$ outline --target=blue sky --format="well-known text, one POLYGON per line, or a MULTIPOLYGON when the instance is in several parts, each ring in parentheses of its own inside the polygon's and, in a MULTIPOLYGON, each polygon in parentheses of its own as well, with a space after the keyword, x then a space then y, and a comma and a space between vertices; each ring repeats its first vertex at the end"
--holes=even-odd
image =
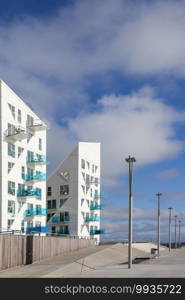
MULTIPOLYGON (((185 1, 155 1, 93 0, 63 1, 51 0, 13 1, 9 2, 1 0, 0 23, 0 77, 8 84, 25 100, 32 105, 39 114, 51 124, 48 134, 48 152, 50 163, 48 172, 52 171, 75 146, 77 141, 100 141, 102 146, 102 190, 106 196, 105 202, 106 206, 102 214, 102 225, 106 230, 106 234, 101 238, 118 240, 127 238, 127 217, 128 195, 127 166, 124 160, 127 155, 133 154, 137 161, 134 167, 134 222, 135 226, 134 235, 137 240, 156 240, 156 213, 157 203, 155 195, 160 190, 164 195, 161 200, 161 235, 163 240, 167 240, 168 220, 168 207, 172 206, 184 225, 185 215, 185 194, 184 185, 185 145, 184 141, 185 123, 185 106, 184 102, 185 80, 185 1), (57 140, 58 147, 53 147, 57 140)), ((185 240, 184 228, 182 236, 185 240)))

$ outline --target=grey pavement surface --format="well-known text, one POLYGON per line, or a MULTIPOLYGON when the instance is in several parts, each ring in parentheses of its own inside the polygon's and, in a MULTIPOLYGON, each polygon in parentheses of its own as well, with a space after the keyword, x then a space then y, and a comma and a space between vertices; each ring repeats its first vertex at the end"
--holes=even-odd
POLYGON ((117 277, 118 278, 129 278, 133 277, 138 278, 147 277, 147 278, 151 277, 158 278, 185 278, 185 247, 184 247, 180 249, 176 249, 170 251, 170 254, 168 250, 163 251, 159 259, 158 258, 147 260, 141 263, 133 264, 132 269, 128 269, 127 264, 117 264, 103 267, 96 270, 88 271, 81 272, 78 277, 85 278, 91 277, 106 278, 110 277, 111 278, 117 277))

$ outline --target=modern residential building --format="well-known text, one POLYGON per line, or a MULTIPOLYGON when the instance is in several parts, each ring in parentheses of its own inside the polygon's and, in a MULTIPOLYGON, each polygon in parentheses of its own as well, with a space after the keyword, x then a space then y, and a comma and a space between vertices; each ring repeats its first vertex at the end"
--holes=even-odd
POLYGON ((47 161, 46 156, 46 132, 47 126, 35 113, 28 105, 24 102, 1 80, 0 81, 0 165, 0 231, 5 231, 20 230, 25 233, 46 231, 46 165, 47 161))
POLYGON ((101 233, 100 224, 101 197, 100 190, 100 143, 79 142, 77 146, 61 164, 50 176, 47 182, 47 224, 50 229, 51 233, 58 233, 68 235, 81 237, 94 238, 99 242, 99 234, 101 233))

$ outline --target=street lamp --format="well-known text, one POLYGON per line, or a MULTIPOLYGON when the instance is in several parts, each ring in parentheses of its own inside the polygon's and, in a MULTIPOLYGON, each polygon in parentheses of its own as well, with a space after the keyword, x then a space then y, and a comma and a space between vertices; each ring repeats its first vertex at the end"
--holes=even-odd
POLYGON ((170 207, 168 208, 169 212, 169 253, 171 250, 171 219, 172 209, 174 208, 170 207))
POLYGON ((175 245, 174 245, 176 250, 177 247, 177 238, 176 234, 177 224, 177 215, 175 215, 175 245))
POLYGON ((129 225, 128 240, 129 244, 128 245, 128 268, 131 269, 132 265, 132 242, 133 236, 132 238, 133 230, 132 226, 133 212, 133 200, 132 191, 133 173, 133 163, 137 161, 136 160, 133 156, 132 158, 129 154, 129 157, 124 160, 129 164, 129 225))
POLYGON ((162 195, 162 193, 157 193, 156 195, 158 199, 158 240, 157 244, 158 242, 158 248, 157 246, 158 250, 158 258, 160 254, 160 198, 162 195))
POLYGON ((181 220, 179 220, 179 234, 178 243, 180 249, 180 234, 181 224, 181 220))

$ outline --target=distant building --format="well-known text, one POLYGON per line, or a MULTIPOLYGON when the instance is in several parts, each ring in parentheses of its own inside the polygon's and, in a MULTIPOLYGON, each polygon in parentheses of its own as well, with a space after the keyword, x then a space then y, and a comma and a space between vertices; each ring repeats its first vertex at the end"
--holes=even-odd
POLYGON ((0 81, 0 165, 0 231, 8 231, 17 230, 25 233, 36 232, 41 232, 46 230, 46 163, 46 132, 47 126, 32 110, 29 106, 22 101, 1 79, 0 81))
POLYGON ((94 238, 99 242, 99 234, 101 233, 100 224, 100 214, 101 206, 100 202, 101 198, 100 191, 100 143, 79 142, 77 146, 61 164, 52 174, 47 181, 47 223, 52 233, 59 233, 64 235, 68 235, 81 237, 94 238))

